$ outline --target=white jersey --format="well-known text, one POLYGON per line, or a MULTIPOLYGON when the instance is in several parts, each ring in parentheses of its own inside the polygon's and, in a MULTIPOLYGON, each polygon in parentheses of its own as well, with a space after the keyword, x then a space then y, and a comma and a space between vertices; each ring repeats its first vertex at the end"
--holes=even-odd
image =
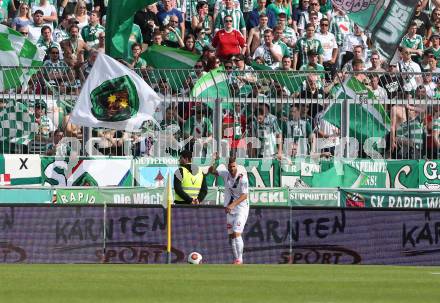
MULTIPOLYGON (((249 185, 248 178, 246 172, 242 173, 238 172, 234 179, 231 175, 227 170, 217 168, 218 175, 222 177, 224 181, 225 192, 224 195, 224 206, 227 207, 232 201, 237 199, 243 194, 249 194, 249 185)), ((238 212, 242 210, 248 211, 249 207, 248 198, 236 206, 233 211, 234 213, 238 212)))

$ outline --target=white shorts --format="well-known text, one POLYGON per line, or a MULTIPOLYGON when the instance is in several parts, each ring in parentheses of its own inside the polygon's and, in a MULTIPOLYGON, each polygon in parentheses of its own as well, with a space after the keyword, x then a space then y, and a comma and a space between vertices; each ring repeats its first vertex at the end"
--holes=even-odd
POLYGON ((227 230, 228 234, 237 233, 243 233, 244 228, 248 217, 249 211, 249 209, 246 209, 233 214, 227 214, 227 230))

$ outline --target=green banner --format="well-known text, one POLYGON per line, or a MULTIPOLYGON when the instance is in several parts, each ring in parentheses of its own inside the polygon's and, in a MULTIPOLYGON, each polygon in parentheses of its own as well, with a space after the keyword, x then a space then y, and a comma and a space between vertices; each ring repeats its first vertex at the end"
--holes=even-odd
MULTIPOLYGON (((349 167, 353 170, 360 172, 363 177, 358 179, 362 182, 355 183, 357 188, 419 188, 419 161, 415 160, 395 160, 347 159, 323 159, 316 161, 306 158, 294 160, 291 164, 283 163, 281 167, 282 183, 283 186, 297 187, 307 187, 318 182, 310 182, 311 179, 317 179, 318 174, 325 176, 326 172, 330 171, 334 175, 331 169, 338 167, 349 167)), ((315 187, 335 187, 335 180, 330 178, 322 178, 320 181, 321 186, 315 187)), ((342 187, 347 186, 343 184, 338 185, 342 187)), ((339 170, 335 169, 336 173, 339 170)))
POLYGON ((290 205, 293 206, 304 206, 309 207, 309 206, 332 207, 339 207, 339 197, 337 189, 290 189, 289 195, 290 205))
MULTIPOLYGON (((103 188, 79 188, 57 189, 56 194, 56 204, 77 204, 81 205, 92 204, 109 204, 144 205, 146 204, 151 205, 163 205, 164 203, 163 198, 164 188, 147 188, 136 187, 132 188, 113 188, 109 189, 103 188)), ((202 204, 216 204, 217 198, 217 189, 209 189, 208 194, 202 204)))
POLYGON ((435 192, 433 191, 401 191, 393 190, 389 191, 371 190, 366 190, 358 189, 354 190, 348 189, 340 189, 340 204, 345 207, 366 208, 405 208, 440 209, 440 191, 435 192))
POLYGON ((44 188, 33 189, 25 188, 0 188, 0 203, 28 203, 33 204, 52 203, 53 199, 53 190, 44 188))
MULTIPOLYGON (((288 188, 250 188, 248 197, 250 206, 289 206, 289 193, 288 188)), ((224 199, 224 188, 219 188, 219 194, 220 192, 218 204, 223 205, 224 199)))

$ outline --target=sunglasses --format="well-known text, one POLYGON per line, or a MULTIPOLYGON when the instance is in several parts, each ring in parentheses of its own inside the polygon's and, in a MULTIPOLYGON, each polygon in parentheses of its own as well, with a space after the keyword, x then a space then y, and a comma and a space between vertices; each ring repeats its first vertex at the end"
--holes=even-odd
POLYGON ((59 54, 59 52, 51 52, 51 54, 59 54))
POLYGON ((232 69, 234 67, 227 65, 226 64, 225 69, 232 69))
POLYGON ((323 23, 319 25, 323 26, 329 26, 329 24, 325 23, 323 23))
POLYGON ((23 35, 28 35, 28 32, 19 32, 23 35))
POLYGON ((234 22, 230 19, 224 21, 227 23, 231 23, 234 22))

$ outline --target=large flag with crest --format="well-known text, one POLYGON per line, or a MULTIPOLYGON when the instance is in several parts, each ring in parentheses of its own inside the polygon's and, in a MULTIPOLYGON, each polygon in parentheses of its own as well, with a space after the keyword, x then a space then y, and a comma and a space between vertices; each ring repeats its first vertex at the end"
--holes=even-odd
POLYGON ((152 120, 153 115, 160 101, 160 99, 151 87, 147 85, 141 77, 129 68, 110 57, 103 54, 99 54, 87 79, 82 89, 77 102, 73 110, 71 118, 72 123, 83 126, 90 127, 99 127, 130 131, 139 131, 143 123, 148 120, 152 120))
POLYGON ((31 75, 37 71, 36 67, 42 66, 45 52, 41 50, 33 43, 18 32, 4 25, 0 25, 0 64, 1 68, 0 77, 0 92, 4 92, 10 89, 16 88, 25 85, 29 79, 31 75))

